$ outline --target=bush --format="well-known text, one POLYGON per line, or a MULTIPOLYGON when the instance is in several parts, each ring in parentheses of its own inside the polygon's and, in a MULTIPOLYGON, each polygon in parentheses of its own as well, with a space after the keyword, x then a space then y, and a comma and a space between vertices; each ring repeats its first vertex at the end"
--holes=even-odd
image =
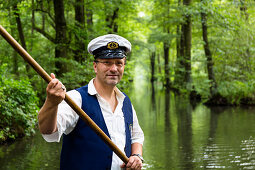
POLYGON ((38 104, 39 100, 38 99, 30 84, 29 80, 25 79, 19 80, 15 80, 11 78, 7 78, 3 73, 4 68, 0 66, 0 72, 2 76, 0 79, 0 142, 5 142, 3 141, 11 140, 16 138, 33 134, 37 119, 38 104))
POLYGON ((250 104, 254 105, 255 103, 255 95, 254 97, 255 91, 255 82, 254 80, 250 80, 245 82, 237 81, 239 80, 235 80, 230 82, 224 81, 220 82, 219 85, 218 89, 221 95, 227 98, 228 102, 231 104, 237 105, 242 104, 250 104))

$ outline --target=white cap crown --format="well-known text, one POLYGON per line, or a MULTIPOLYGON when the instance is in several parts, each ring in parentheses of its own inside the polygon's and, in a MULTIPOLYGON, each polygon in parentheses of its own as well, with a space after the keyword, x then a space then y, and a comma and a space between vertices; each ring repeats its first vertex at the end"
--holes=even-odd
POLYGON ((126 39, 118 35, 114 34, 108 34, 106 35, 100 36, 90 41, 90 43, 88 45, 88 52, 91 54, 93 54, 94 51, 102 47, 107 47, 107 46, 110 42, 114 42, 117 43, 118 47, 125 47, 127 53, 131 52, 131 43, 126 39))

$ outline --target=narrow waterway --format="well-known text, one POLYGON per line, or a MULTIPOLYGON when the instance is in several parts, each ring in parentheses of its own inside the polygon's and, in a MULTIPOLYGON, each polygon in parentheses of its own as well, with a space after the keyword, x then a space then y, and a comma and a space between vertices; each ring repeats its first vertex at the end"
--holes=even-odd
POLYGON ((161 94, 142 96, 135 103, 139 117, 140 123, 143 128, 145 134, 144 155, 146 160, 145 168, 148 169, 220 169, 255 169, 255 107, 207 107, 201 104, 195 105, 190 104, 189 100, 182 98, 176 97, 172 94, 166 95, 167 93, 161 91, 161 94))
MULTIPOLYGON (((187 99, 174 96, 172 93, 167 93, 164 91, 158 91, 152 95, 150 88, 138 91, 134 91, 130 96, 132 102, 136 110, 140 124, 145 133, 144 152, 144 157, 146 161, 143 169, 153 170, 184 169, 255 169, 255 107, 207 107, 201 104, 193 105, 187 99)), ((30 137, 19 140, 11 144, 0 146, 0 169, 7 170, 14 170, 19 169, 30 170, 52 170, 59 169, 59 157, 61 149, 61 144, 55 143, 46 143, 38 132, 34 137, 30 137)))

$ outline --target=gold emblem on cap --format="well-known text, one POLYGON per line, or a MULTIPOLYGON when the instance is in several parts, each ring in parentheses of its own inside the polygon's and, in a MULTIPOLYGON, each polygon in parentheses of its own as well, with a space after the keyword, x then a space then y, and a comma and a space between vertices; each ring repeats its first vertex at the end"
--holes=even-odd
POLYGON ((110 42, 107 44, 107 48, 112 50, 113 49, 117 49, 119 46, 120 45, 116 42, 110 42))

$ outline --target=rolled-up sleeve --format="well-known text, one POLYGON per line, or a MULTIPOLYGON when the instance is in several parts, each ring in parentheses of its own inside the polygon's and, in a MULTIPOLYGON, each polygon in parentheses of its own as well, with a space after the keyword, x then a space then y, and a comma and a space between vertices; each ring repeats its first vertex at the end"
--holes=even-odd
MULTIPOLYGON (((65 134, 69 134, 74 128, 79 118, 78 114, 63 100, 58 106, 57 119, 57 131, 51 134, 42 134, 43 138, 48 142, 59 142, 63 133, 65 134)), ((79 92, 75 90, 72 90, 68 92, 67 93, 78 106, 81 107, 82 101, 81 96, 79 92)))
POLYGON ((132 144, 135 143, 139 143, 143 145, 144 139, 144 134, 139 124, 135 109, 134 108, 132 105, 133 113, 133 126, 131 138, 132 144))

